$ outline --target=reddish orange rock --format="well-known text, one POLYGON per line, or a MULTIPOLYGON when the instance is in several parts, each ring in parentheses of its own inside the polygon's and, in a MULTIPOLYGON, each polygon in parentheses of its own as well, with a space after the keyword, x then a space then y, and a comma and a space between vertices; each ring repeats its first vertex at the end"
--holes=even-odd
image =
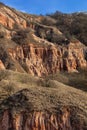
POLYGON ((17 47, 13 50, 14 49, 10 49, 8 50, 11 57, 15 59, 19 62, 24 62, 28 69, 28 73, 31 73, 33 75, 42 76, 50 74, 55 73, 62 70, 70 72, 77 72, 77 68, 79 67, 82 68, 87 67, 87 62, 84 57, 84 47, 82 47, 81 43, 78 42, 77 44, 73 43, 71 43, 67 46, 63 47, 64 46, 58 46, 52 45, 44 47, 32 44, 26 45, 21 46, 23 47, 17 47))
POLYGON ((27 27, 27 23, 26 20, 25 20, 19 16, 10 9, 5 7, 4 7, 0 9, 0 23, 4 26, 9 28, 12 29, 16 26, 14 25, 19 26, 23 28, 26 28, 27 27))
POLYGON ((5 67, 1 60, 0 61, 0 70, 4 70, 5 68, 5 67))
POLYGON ((68 110, 66 109, 65 109, 59 114, 50 114, 42 112, 38 112, 28 113, 24 112, 23 114, 23 112, 13 116, 13 115, 6 110, 3 114, 1 119, 0 120, 0 130, 11 130, 9 129, 14 130, 74 130, 72 129, 77 130, 83 130, 81 124, 77 123, 79 124, 76 124, 72 125, 70 117, 70 114, 68 110))

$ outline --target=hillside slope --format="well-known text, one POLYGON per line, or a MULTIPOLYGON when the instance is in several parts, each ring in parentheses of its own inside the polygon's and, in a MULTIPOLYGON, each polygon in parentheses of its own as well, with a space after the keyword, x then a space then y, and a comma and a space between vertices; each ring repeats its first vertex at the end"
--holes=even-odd
POLYGON ((78 39, 79 40, 87 46, 87 33, 86 35, 87 29, 87 13, 83 12, 78 12, 70 14, 64 14, 58 11, 56 11, 56 12, 52 14, 48 14, 42 21, 42 23, 49 26, 53 26, 61 30, 64 35, 70 40, 74 40, 78 39))
POLYGON ((19 129, 24 130, 30 129, 35 129, 40 130, 38 129, 44 130, 42 129, 49 130, 60 130, 60 128, 63 130, 80 130, 78 129, 86 130, 87 128, 87 103, 86 98, 87 100, 87 94, 81 90, 78 90, 74 88, 59 82, 56 80, 50 80, 49 78, 48 82, 44 79, 30 76, 29 74, 23 74, 16 72, 10 71, 6 71, 6 70, 0 72, 0 78, 2 75, 2 78, 0 82, 0 127, 1 130, 10 130, 8 129, 17 130, 19 129))
MULTIPOLYGON (((74 28, 76 33, 76 26, 78 26, 74 24, 70 31, 70 29, 72 20, 80 20, 78 14, 67 15, 63 14, 55 16, 55 14, 48 16, 39 16, 23 13, 5 5, 0 2, 0 130, 87 130, 87 69, 87 46, 85 38, 87 34, 81 33, 86 31, 86 23, 79 29, 84 30, 80 33, 74 34, 74 28), (71 18, 74 17, 74 19, 71 18)), ((86 21, 87 15, 84 19, 82 14, 80 14, 82 19, 81 25, 85 19, 86 21)))
POLYGON ((79 40, 73 41, 68 39, 65 34, 62 33, 58 28, 54 26, 50 26, 42 24, 42 20, 46 17, 40 16, 29 15, 21 12, 16 11, 16 10, 6 6, 2 4, 0 4, 0 25, 1 23, 0 30, 0 51, 1 49, 0 55, 0 59, 4 65, 6 69, 9 69, 21 72, 27 71, 26 72, 31 74, 34 75, 42 76, 46 75, 60 71, 76 72, 78 68, 87 68, 87 47, 80 42, 79 40))

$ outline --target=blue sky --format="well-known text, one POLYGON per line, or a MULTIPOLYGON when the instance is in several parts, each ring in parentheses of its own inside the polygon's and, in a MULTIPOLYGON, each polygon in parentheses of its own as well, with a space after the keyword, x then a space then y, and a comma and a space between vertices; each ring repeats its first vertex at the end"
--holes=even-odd
POLYGON ((8 5, 9 6, 13 7, 19 10, 24 11, 28 13, 35 14, 41 14, 52 13, 58 10, 59 11, 66 13, 68 13, 80 11, 87 11, 87 0, 0 0, 0 2, 2 2, 8 5))

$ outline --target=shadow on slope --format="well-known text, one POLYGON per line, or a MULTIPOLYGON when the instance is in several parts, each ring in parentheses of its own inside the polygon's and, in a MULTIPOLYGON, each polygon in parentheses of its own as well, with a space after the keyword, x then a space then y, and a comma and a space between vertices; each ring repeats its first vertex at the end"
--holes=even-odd
POLYGON ((67 85, 71 86, 75 88, 80 89, 84 91, 87 91, 87 69, 82 69, 84 70, 80 69, 78 73, 77 72, 75 73, 62 72, 52 75, 46 77, 47 80, 51 79, 54 80, 58 81, 67 85))

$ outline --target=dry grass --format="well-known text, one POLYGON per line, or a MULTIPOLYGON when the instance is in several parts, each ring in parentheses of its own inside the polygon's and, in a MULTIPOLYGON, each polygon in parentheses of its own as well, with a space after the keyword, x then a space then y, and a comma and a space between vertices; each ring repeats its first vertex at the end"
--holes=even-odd
MULTIPOLYGON (((75 117, 83 120, 86 125, 87 121, 87 93, 83 91, 69 86, 57 81, 58 79, 55 80, 47 79, 46 80, 41 78, 34 77, 28 74, 24 73, 20 73, 7 70, 3 71, 0 71, 0 98, 1 102, 0 107, 0 111, 5 110, 3 109, 11 108, 12 110, 19 111, 27 110, 32 111, 36 110, 37 111, 47 111, 53 113, 57 113, 60 107, 64 107, 64 106, 68 107, 73 111, 74 109, 74 113, 71 112, 73 117, 75 116, 75 117), (9 91, 7 91, 8 89, 9 87, 9 91)), ((65 76, 63 74, 63 81, 65 76)), ((59 78, 61 81, 60 77, 59 78)), ((56 78, 58 78, 57 76, 56 78)), ((67 79, 66 81, 68 81, 67 79)))
POLYGON ((56 80, 70 86, 75 88, 80 89, 84 91, 87 91, 87 69, 83 69, 83 70, 80 69, 78 73, 74 73, 62 72, 52 75, 47 76, 46 79, 49 79, 56 80))

